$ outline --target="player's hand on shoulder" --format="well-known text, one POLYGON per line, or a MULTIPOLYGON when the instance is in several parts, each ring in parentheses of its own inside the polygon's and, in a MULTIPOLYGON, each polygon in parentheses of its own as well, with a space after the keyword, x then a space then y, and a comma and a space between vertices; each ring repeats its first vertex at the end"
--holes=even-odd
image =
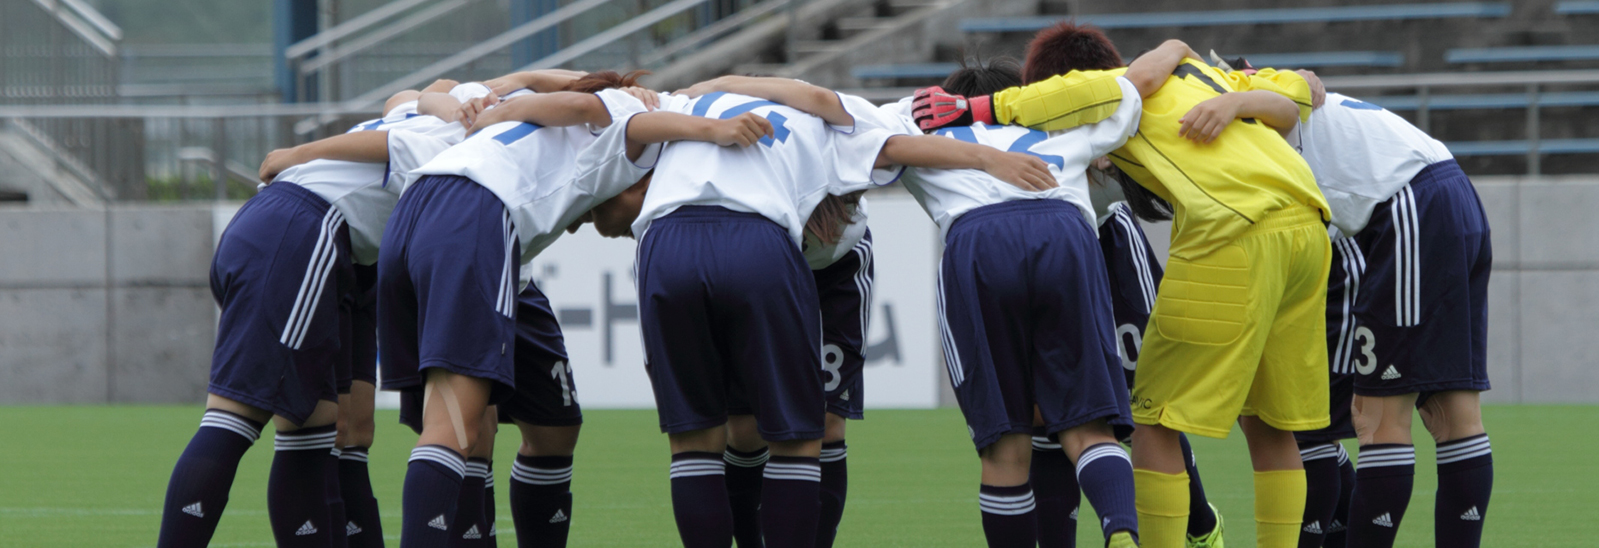
POLYGON ((304 163, 298 156, 298 147, 293 147, 273 150, 267 154, 260 167, 258 175, 261 181, 268 184, 272 183, 276 176, 291 167, 304 163))
POLYGON ((919 128, 925 132, 930 132, 941 128, 955 126, 968 126, 978 122, 994 124, 991 96, 982 96, 969 98, 948 92, 937 86, 917 90, 913 97, 913 118, 919 128))
POLYGON ((490 107, 497 105, 500 101, 498 95, 491 93, 490 95, 472 99, 462 103, 456 115, 456 119, 465 127, 469 129, 469 135, 493 123, 481 123, 480 119, 493 111, 490 107))
POLYGON ((709 140, 721 146, 728 146, 749 147, 760 141, 764 137, 773 136, 773 127, 767 119, 749 112, 731 118, 711 121, 711 130, 709 140))
POLYGON ((1304 78, 1311 91, 1312 109, 1319 109, 1324 105, 1326 97, 1326 92, 1325 85, 1313 71, 1301 69, 1294 71, 1304 78))
POLYGON ((639 100, 648 110, 652 111, 660 107, 660 100, 658 92, 646 88, 635 86, 619 89, 621 91, 639 100))
POLYGON ((1058 183, 1048 167, 1048 163, 1036 156, 1030 154, 1000 151, 995 148, 983 155, 983 171, 1009 184, 1025 190, 1042 191, 1058 187, 1058 183))
POLYGON ((679 89, 673 93, 677 95, 682 95, 692 98, 696 98, 711 93, 719 91, 726 91, 721 87, 729 81, 730 76, 722 76, 693 84, 687 88, 679 89))
POLYGON ((1227 126, 1237 117, 1240 107, 1237 100, 1242 94, 1224 94, 1201 102, 1184 115, 1180 122, 1179 135, 1199 143, 1209 143, 1218 137, 1227 126))

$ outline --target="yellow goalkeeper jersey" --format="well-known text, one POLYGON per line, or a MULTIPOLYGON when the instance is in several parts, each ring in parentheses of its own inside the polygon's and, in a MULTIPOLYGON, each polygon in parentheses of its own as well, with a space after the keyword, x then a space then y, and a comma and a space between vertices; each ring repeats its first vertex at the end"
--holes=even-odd
MULTIPOLYGON (((1250 119, 1235 121, 1215 140, 1208 144, 1191 141, 1178 134, 1182 117, 1199 102, 1233 91, 1270 90, 1294 100, 1300 107, 1301 123, 1307 119, 1310 111, 1309 85, 1296 73, 1265 70, 1251 76, 1224 72, 1192 59, 1185 59, 1159 91, 1144 100, 1138 132, 1110 156, 1117 166, 1141 184, 1172 204, 1174 213, 1171 255, 1186 259, 1204 257, 1242 234, 1271 212, 1300 203, 1315 208, 1328 221, 1329 209, 1307 164, 1276 130, 1250 119)), ((1113 113, 1122 96, 1114 81, 1125 69, 1102 71, 1076 71, 1023 87, 1007 89, 992 96, 996 121, 1054 131, 1099 121, 1113 113)))

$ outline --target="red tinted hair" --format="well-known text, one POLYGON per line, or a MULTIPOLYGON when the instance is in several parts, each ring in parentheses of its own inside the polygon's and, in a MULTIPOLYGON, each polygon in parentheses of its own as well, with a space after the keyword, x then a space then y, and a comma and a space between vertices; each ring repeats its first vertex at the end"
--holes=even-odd
POLYGON ((1028 46, 1023 73, 1025 83, 1032 83, 1075 70, 1106 70, 1125 66, 1122 56, 1108 37, 1099 29, 1090 25, 1065 21, 1038 32, 1028 46))
POLYGON ((613 71, 600 71, 587 74, 567 85, 563 90, 585 93, 593 93, 604 89, 621 88, 637 86, 637 80, 643 76, 650 74, 647 70, 636 70, 623 75, 613 71))

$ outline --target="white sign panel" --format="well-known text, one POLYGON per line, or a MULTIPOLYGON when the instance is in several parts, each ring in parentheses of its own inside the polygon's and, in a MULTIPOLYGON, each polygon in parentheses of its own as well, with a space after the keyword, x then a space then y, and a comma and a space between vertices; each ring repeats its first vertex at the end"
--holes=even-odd
MULTIPOLYGON (((602 239, 590 228, 564 237, 532 261, 533 275, 560 319, 580 401, 587 408, 653 408, 653 396, 643 363, 633 271, 636 245, 632 239, 602 239)), ((865 400, 867 408, 928 408, 938 406, 939 361, 934 291, 937 256, 936 228, 908 195, 871 196, 870 200, 871 224, 874 240, 876 278, 865 378, 865 400)))

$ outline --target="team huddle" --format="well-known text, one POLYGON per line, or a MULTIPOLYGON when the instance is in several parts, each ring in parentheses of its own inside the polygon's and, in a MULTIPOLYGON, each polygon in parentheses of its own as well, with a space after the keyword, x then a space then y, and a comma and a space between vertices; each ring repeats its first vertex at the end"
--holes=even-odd
POLYGON ((1003 61, 961 67, 939 86, 883 106, 792 79, 726 76, 666 94, 637 87, 635 74, 534 71, 466 84, 447 81, 393 95, 381 116, 330 138, 271 153, 261 167, 262 190, 241 208, 218 243, 210 280, 222 312, 205 413, 168 484, 159 547, 207 546, 222 515, 239 461, 271 420, 276 430, 268 493, 269 519, 279 547, 384 546, 367 466, 380 347, 383 389, 402 393, 401 421, 419 433, 403 483, 401 547, 495 545, 493 447, 499 424, 513 424, 522 436, 508 486, 518 546, 565 547, 573 514, 573 455, 583 418, 557 318, 531 276, 530 262, 559 237, 591 223, 601 236, 635 238, 639 322, 661 430, 669 436, 671 503, 684 547, 832 547, 848 494, 846 421, 863 419, 865 343, 874 277, 866 191, 901 183, 936 223, 944 245, 935 295, 945 367, 982 466, 978 503, 989 547, 1075 547, 1080 500, 1091 503, 1107 547, 1224 547, 1224 519, 1207 500, 1187 434, 1224 438, 1238 424, 1247 439, 1254 471, 1256 539, 1260 547, 1392 547, 1414 485, 1413 408, 1438 442, 1437 545, 1478 547, 1492 487, 1492 458, 1477 399, 1488 386, 1485 358, 1489 228, 1473 186, 1444 146, 1388 110, 1325 90, 1313 72, 1250 67, 1244 58, 1210 64, 1173 39, 1128 63, 1099 30, 1064 22, 1035 36, 1022 65, 1003 61), (1137 221, 1172 220, 1171 251, 1163 270, 1137 221), (1339 442, 1354 437, 1361 449, 1353 459, 1339 442))

